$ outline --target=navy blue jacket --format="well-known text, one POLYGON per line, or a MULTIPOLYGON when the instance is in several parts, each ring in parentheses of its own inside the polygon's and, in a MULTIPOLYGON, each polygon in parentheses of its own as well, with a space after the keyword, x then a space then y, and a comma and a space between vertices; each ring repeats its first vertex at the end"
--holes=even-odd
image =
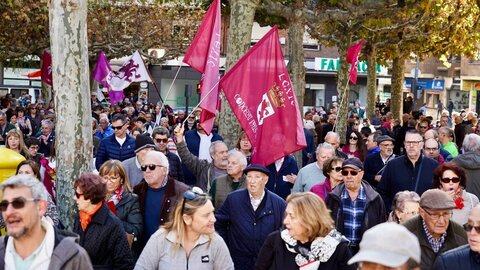
POLYGON ((221 208, 216 213, 216 220, 215 227, 219 235, 223 237, 229 249, 236 270, 251 270, 254 266, 261 248, 268 235, 282 226, 282 222, 286 205, 284 200, 266 189, 264 198, 256 211, 254 211, 250 201, 250 197, 247 189, 240 189, 229 194, 221 208))
MULTIPOLYGON (((372 187, 376 188, 378 184, 378 182, 374 179, 375 177, 384 166, 384 164, 379 151, 375 153, 367 156, 364 162, 364 175, 363 179, 367 181, 372 187)), ((391 157, 389 161, 394 159, 394 157, 391 157)))
POLYGON ((269 179, 266 185, 267 189, 276 194, 285 200, 287 196, 291 193, 291 189, 293 188, 293 184, 289 182, 283 180, 283 176, 292 174, 297 175, 299 170, 295 159, 290 155, 286 156, 282 165, 278 172, 276 171, 275 162, 267 166, 270 172, 269 179))
POLYGON ((404 155, 390 161, 385 168, 380 182, 377 187, 377 191, 382 197, 385 203, 385 207, 388 212, 391 208, 392 200, 397 192, 406 190, 410 191, 414 191, 421 196, 426 190, 434 188, 433 183, 433 173, 437 166, 439 165, 438 162, 423 155, 420 156, 414 167, 408 158, 404 155))
POLYGON ((439 270, 458 269, 467 270, 480 269, 480 254, 475 252, 471 250, 469 245, 464 245, 459 247, 445 252, 438 257, 437 258, 433 266, 433 270, 439 270))
MULTIPOLYGON (((187 147, 192 154, 198 157, 199 155, 200 137, 197 132, 196 128, 185 133, 185 138, 184 138, 187 145, 187 147)), ((197 181, 196 178, 184 164, 182 162, 182 166, 185 182, 186 184, 191 185, 195 185, 197 181)), ((218 141, 223 141, 223 137, 222 137, 216 133, 211 132, 213 133, 212 134, 211 142, 218 141)))
POLYGON ((134 151, 135 147, 135 140, 131 135, 127 135, 125 142, 121 146, 117 141, 114 134, 107 137, 101 141, 97 154, 95 164, 97 171, 106 160, 114 159, 122 161, 130 158, 136 156, 134 151))

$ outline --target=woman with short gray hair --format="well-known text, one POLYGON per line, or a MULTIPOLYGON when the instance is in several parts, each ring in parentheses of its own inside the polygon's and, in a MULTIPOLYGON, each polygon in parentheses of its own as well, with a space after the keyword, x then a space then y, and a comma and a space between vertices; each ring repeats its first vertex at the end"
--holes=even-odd
POLYGON ((419 214, 418 213, 420 199, 419 195, 415 192, 411 191, 401 191, 396 194, 393 200, 392 205, 392 210, 389 215, 388 220, 390 222, 402 223, 407 220, 419 214))

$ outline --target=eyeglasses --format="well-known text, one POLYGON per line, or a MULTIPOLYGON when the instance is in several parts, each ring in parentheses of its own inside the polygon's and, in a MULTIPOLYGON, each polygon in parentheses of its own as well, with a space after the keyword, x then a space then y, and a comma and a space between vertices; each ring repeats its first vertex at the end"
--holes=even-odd
POLYGON ((184 200, 183 201, 181 211, 182 215, 184 212, 184 211, 186 200, 194 200, 200 197, 201 196, 205 197, 206 196, 201 189, 197 187, 193 187, 192 190, 187 190, 183 195, 184 200))
POLYGON ((424 129, 428 128, 426 127, 428 126, 419 126, 419 128, 424 129))
POLYGON ((120 179, 120 176, 102 176, 105 181, 110 182, 115 182, 120 179))
POLYGON ((335 172, 339 172, 342 171, 342 167, 339 166, 337 167, 332 168, 332 170, 337 171, 335 172))
POLYGON ((114 125, 110 126, 113 128, 111 129, 118 130, 122 129, 122 128, 126 125, 124 124, 120 126, 112 126, 114 125))
POLYGON ((351 140, 358 140, 358 137, 352 137, 354 136, 350 137, 351 140))
POLYGON ((471 232, 473 228, 474 230, 475 228, 476 233, 480 233, 480 226, 475 226, 468 224, 470 223, 465 223, 463 226, 464 230, 467 232, 471 232))
POLYGON ((452 211, 446 212, 448 213, 438 214, 433 214, 426 210, 426 209, 422 209, 435 221, 437 221, 441 218, 439 217, 443 217, 445 219, 450 219, 452 216, 453 212, 452 211))
POLYGON ((393 147, 393 144, 380 144, 380 146, 385 147, 393 147))
POLYGON ((156 169, 156 167, 165 167, 161 165, 151 164, 149 165, 143 165, 141 166, 141 170, 145 172, 147 169, 147 168, 151 170, 152 171, 156 169))
POLYGON ((168 138, 164 138, 166 139, 156 139, 154 140, 158 143, 167 143, 168 142, 168 138))
POLYGON ((418 211, 410 211, 408 212, 404 211, 400 211, 404 214, 411 215, 418 215, 418 211))
POLYGON ((419 140, 421 141, 405 141, 404 143, 405 145, 414 146, 418 146, 419 144, 420 143, 424 141, 419 140))
POLYGON ((20 209, 24 207, 27 201, 37 201, 37 199, 30 198, 28 199, 21 197, 17 197, 19 198, 15 198, 10 202, 6 200, 1 201, 0 204, 0 212, 2 212, 6 211, 9 205, 11 204, 14 209, 20 209))
POLYGON ((447 183, 447 184, 451 182, 455 183, 459 183, 461 179, 458 177, 454 177, 450 178, 446 177, 442 177, 441 180, 443 183, 447 183))
POLYGON ((354 125, 359 125, 359 123, 357 122, 355 122, 354 125))
POLYGON ((354 170, 349 171, 345 170, 343 170, 342 173, 343 176, 348 176, 349 172, 352 176, 357 176, 359 172, 354 170))
POLYGON ((425 149, 424 147, 425 151, 430 152, 438 151, 440 149, 437 147, 431 148, 425 147, 425 149))
POLYGON ((75 195, 77 199, 81 198, 79 197, 85 195, 83 193, 79 193, 75 191, 75 195))

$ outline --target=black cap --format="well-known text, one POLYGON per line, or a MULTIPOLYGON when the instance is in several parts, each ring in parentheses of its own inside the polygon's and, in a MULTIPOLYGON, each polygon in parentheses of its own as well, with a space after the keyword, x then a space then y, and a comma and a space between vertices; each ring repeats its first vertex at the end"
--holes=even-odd
POLYGON ((139 134, 141 135, 137 135, 135 141, 135 153, 136 153, 144 149, 149 147, 157 149, 155 148, 157 148, 153 140, 150 136, 139 134))
POLYGON ((363 163, 358 158, 354 157, 353 158, 349 158, 342 162, 342 168, 352 168, 358 170, 364 170, 363 163))
POLYGON ((244 173, 246 174, 251 171, 256 171, 261 172, 269 176, 270 172, 266 167, 259 165, 249 165, 248 167, 244 169, 244 173))
POLYGON ((395 140, 389 136, 387 135, 382 135, 378 137, 376 141, 379 145, 381 142, 388 141, 395 142, 395 140))

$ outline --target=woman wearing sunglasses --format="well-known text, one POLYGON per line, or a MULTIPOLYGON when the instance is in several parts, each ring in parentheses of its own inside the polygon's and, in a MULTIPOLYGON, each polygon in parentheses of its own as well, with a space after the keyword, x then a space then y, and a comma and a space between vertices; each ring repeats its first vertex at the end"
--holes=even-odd
POLYGON ((323 164, 323 169, 322 171, 326 178, 324 182, 316 185, 312 187, 310 191, 316 194, 324 201, 326 197, 340 182, 341 184, 343 177, 341 173, 342 171, 342 162, 345 160, 336 156, 326 160, 323 164))
POLYGON ((325 269, 334 270, 338 269, 347 270, 355 270, 356 266, 347 264, 348 260, 353 256, 348 246, 348 241, 335 229, 334 222, 329 215, 329 211, 322 200, 310 192, 301 192, 289 195, 283 223, 286 228, 282 231, 277 231, 269 235, 262 247, 256 261, 255 270, 276 270, 305 269, 320 270, 325 269))
POLYGON ((366 145, 365 145, 359 132, 351 130, 347 133, 347 141, 349 142, 342 147, 342 152, 346 154, 349 158, 353 157, 357 157, 358 158, 363 162, 365 159, 367 154, 367 150, 366 145))
POLYGON ((460 224, 465 224, 468 220, 468 216, 470 212, 479 202, 479 200, 476 195, 465 191, 466 183, 466 175, 464 170, 453 162, 448 162, 440 165, 435 171, 433 177, 433 183, 435 187, 447 193, 454 200, 456 207, 453 211, 453 215, 451 219, 460 224))
POLYGON ((216 220, 214 214, 214 207, 209 197, 198 187, 194 187, 193 189, 185 192, 182 200, 178 201, 175 207, 171 220, 167 223, 161 226, 149 239, 135 267, 136 270, 170 269, 211 270, 209 269, 228 270, 233 270, 233 262, 231 258, 227 247, 223 239, 215 233, 214 224, 216 220))
POLYGON ((105 198, 105 201, 111 212, 121 220, 130 246, 141 235, 143 219, 141 213, 137 195, 132 193, 132 189, 122 162, 115 160, 108 160, 100 167, 99 174, 102 177, 107 188, 107 194, 105 198))
POLYGON ((107 188, 102 178, 98 175, 91 173, 83 173, 73 184, 75 192, 74 199, 78 207, 79 213, 74 222, 73 231, 80 236, 79 244, 87 251, 94 269, 133 269, 134 265, 134 259, 132 255, 122 223, 109 209, 104 200, 107 193, 107 188))

